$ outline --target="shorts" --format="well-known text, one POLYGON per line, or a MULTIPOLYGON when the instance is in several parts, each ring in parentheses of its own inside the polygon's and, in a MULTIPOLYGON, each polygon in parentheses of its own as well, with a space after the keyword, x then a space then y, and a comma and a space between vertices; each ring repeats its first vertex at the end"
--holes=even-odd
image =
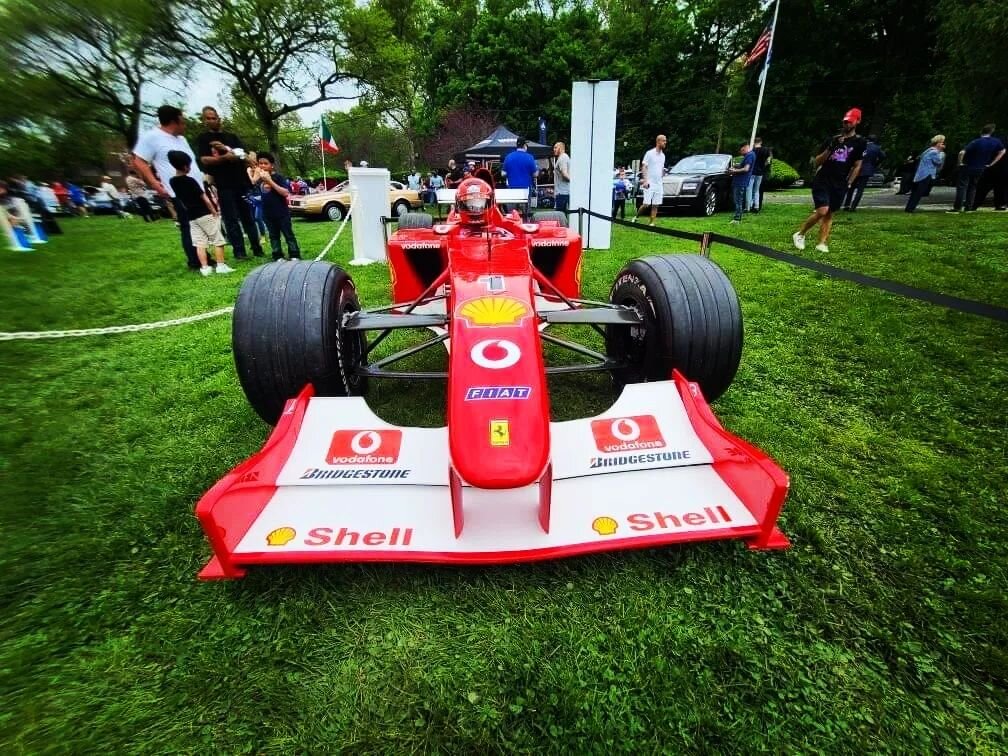
POLYGON ((663 198, 663 188, 661 183, 656 184, 658 185, 653 184, 643 189, 643 200, 642 204, 648 206, 656 206, 661 205, 663 198))
POLYGON ((220 217, 212 215, 205 215, 190 221, 190 226, 192 242, 195 247, 223 246, 226 242, 221 230, 220 217))
POLYGON ((816 182, 814 181, 812 185, 812 196, 814 207, 817 208, 828 206, 830 212, 835 212, 842 206, 848 189, 846 186, 837 186, 822 182, 816 182))

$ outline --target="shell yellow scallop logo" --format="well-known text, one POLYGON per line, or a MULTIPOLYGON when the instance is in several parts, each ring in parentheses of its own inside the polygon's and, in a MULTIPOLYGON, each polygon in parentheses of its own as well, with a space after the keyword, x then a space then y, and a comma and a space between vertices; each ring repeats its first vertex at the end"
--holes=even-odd
POLYGON ((273 529, 266 537, 266 541, 269 546, 283 546, 290 542, 296 535, 295 529, 288 526, 273 529))
POLYGON ((529 308, 524 302, 510 297, 490 296, 465 301, 458 309, 458 314, 472 326, 507 326, 520 324, 521 320, 530 314, 529 308))
POLYGON ((615 534, 618 524, 616 520, 608 516, 601 516, 594 519, 592 523, 592 528, 599 536, 607 536, 615 534))

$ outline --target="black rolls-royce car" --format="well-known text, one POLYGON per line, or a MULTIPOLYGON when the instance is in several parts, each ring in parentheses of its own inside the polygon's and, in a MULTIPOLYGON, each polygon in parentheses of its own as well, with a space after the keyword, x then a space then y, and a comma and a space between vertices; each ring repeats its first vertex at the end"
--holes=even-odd
MULTIPOLYGON (((708 216, 731 205, 731 177, 727 171, 732 163, 732 156, 727 154, 704 154, 684 157, 667 170, 663 178, 663 198, 661 209, 690 209, 699 214, 708 216)), ((639 185, 636 194, 636 204, 639 208, 642 204, 643 190, 639 185)))

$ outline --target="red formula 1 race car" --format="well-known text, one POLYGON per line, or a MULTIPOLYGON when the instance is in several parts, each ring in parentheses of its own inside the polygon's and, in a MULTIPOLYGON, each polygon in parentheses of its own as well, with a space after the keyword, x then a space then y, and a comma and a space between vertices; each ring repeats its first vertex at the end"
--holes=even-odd
POLYGON ((752 548, 784 548, 789 544, 775 524, 788 488, 788 477, 766 454, 724 430, 706 403, 726 391, 739 365, 742 343, 741 311, 733 288, 721 269, 700 255, 665 255, 633 260, 617 275, 607 303, 583 300, 580 293, 581 241, 561 213, 544 213, 532 224, 498 210, 489 181, 471 178, 459 185, 455 207, 442 225, 423 214, 405 215, 387 243, 394 305, 363 311, 352 280, 341 268, 325 262, 283 262, 259 267, 244 280, 234 311, 233 346, 240 382, 254 410, 275 428, 261 451, 231 471, 199 500, 196 512, 214 551, 200 578, 239 578, 250 565, 315 562, 394 561, 457 563, 515 562, 703 539, 743 538, 752 548), (447 379, 446 427, 396 427, 378 418, 362 398, 370 379, 447 379), (589 370, 607 372, 624 389, 609 411, 583 420, 551 422, 547 375, 589 370), (447 371, 394 371, 395 363, 432 347, 447 350, 447 371), (604 337, 605 354, 552 335, 548 328, 558 324, 592 327, 604 337), (397 329, 422 329, 430 338, 378 359, 374 349, 397 329), (589 363, 546 365, 543 343, 571 350, 589 363))

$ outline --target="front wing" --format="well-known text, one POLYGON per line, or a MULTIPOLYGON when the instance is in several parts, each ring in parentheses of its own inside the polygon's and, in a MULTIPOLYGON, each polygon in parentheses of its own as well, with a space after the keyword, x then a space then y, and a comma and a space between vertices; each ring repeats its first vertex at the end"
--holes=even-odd
POLYGON ((199 576, 204 579, 241 577, 248 565, 315 562, 396 561, 473 564, 533 561, 615 549, 652 547, 683 541, 742 538, 753 548, 787 548, 788 541, 775 524, 789 485, 787 475, 764 453, 722 429, 695 385, 676 373, 672 381, 628 385, 614 405, 599 417, 550 424, 552 459, 540 483, 516 489, 486 490, 463 486, 452 491, 447 428, 394 427, 375 416, 361 398, 313 398, 310 386, 288 405, 263 450, 231 471, 200 500, 195 511, 215 554, 199 576))

